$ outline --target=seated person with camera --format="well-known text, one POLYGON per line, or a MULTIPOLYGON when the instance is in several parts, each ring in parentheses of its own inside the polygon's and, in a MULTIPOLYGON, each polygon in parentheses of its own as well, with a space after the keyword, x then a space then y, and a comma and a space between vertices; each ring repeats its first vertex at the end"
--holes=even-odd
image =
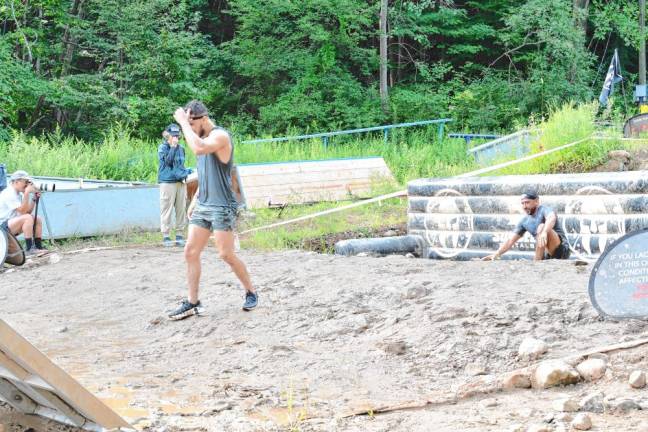
POLYGON ((10 180, 10 184, 0 194, 0 225, 6 225, 9 231, 14 235, 23 234, 26 244, 26 255, 40 255, 48 251, 42 247, 42 221, 39 216, 35 221, 32 212, 35 206, 35 202, 40 196, 40 192, 26 171, 18 170, 11 175, 10 180), (34 199, 30 198, 33 193, 34 199))

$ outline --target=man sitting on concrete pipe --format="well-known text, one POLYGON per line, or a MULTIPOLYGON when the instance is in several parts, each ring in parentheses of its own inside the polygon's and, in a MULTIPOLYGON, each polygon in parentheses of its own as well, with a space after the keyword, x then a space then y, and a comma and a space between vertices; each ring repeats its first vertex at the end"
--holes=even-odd
POLYGON ((536 238, 536 244, 534 260, 552 259, 568 259, 570 255, 570 249, 564 232, 557 222, 557 216, 553 209, 539 204, 539 195, 534 191, 526 191, 521 198, 521 202, 523 209, 527 214, 517 225, 511 238, 500 247, 495 254, 484 257, 483 260, 493 260, 498 259, 506 252, 523 236, 526 231, 536 238))

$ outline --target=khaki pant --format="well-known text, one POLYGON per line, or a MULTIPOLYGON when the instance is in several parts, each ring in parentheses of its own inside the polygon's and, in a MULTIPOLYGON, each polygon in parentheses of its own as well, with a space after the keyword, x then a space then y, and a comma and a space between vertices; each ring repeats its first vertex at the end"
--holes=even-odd
POLYGON ((167 237, 171 231, 173 211, 175 207, 175 225, 176 235, 182 235, 187 223, 186 208, 186 184, 182 182, 174 183, 159 183, 160 197, 161 221, 161 232, 167 237))

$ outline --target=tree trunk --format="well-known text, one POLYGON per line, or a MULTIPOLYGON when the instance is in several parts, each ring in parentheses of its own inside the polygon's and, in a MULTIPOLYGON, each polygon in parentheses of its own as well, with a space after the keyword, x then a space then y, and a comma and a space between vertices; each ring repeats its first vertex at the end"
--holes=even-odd
MULTIPOLYGON (((73 57, 74 52, 74 48, 76 44, 74 38, 71 33, 70 25, 66 24, 63 36, 63 48, 60 59, 61 63, 61 72, 60 76, 64 76, 68 74, 73 57)), ((74 0, 69 12, 70 16, 79 17, 81 13, 81 10, 84 0, 74 0)))
POLYGON ((573 11, 575 19, 575 24, 582 29, 583 33, 587 35, 587 29, 588 11, 590 0, 573 0, 573 11))
POLYGON ((388 0, 381 0, 380 19, 379 29, 380 27, 380 90, 381 104, 383 112, 387 114, 389 110, 388 87, 388 51, 387 46, 388 42, 387 29, 388 0))

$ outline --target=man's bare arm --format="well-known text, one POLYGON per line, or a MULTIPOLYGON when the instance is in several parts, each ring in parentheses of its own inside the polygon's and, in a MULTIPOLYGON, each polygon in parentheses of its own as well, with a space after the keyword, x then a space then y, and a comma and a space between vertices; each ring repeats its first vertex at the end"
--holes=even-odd
POLYGON ((30 193, 37 194, 36 189, 30 185, 24 190, 22 201, 20 206, 16 208, 16 211, 22 215, 31 213, 33 211, 35 203, 30 199, 30 193))
POLYGON ((211 153, 215 153, 225 148, 229 145, 229 135, 224 131, 216 129, 211 132, 207 138, 201 138, 192 130, 189 120, 191 114, 190 110, 185 111, 181 108, 178 108, 174 114, 174 117, 182 129, 187 144, 196 155, 202 155, 211 153))
POLYGON ((500 247, 494 254, 484 257, 483 260, 493 260, 497 259, 506 252, 511 249, 511 248, 522 236, 516 233, 514 233, 504 244, 500 246, 500 247))
POLYGON ((552 211, 546 218, 542 232, 537 233, 536 240, 540 247, 546 247, 547 243, 548 234, 555 226, 557 219, 556 213, 552 211))

